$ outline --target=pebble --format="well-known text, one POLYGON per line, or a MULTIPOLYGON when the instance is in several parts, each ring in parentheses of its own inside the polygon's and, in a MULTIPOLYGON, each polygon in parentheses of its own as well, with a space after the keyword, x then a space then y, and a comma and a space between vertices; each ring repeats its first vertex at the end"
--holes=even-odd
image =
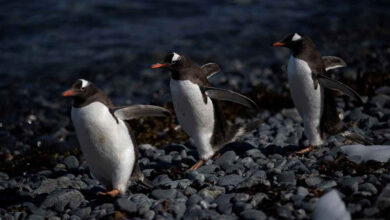
POLYGON ((168 190, 160 189, 156 189, 151 192, 152 197, 159 200, 163 200, 167 199, 174 200, 177 194, 177 190, 175 189, 166 189, 168 190))
POLYGON ((128 213, 132 214, 137 212, 137 204, 133 202, 127 198, 120 198, 116 200, 115 203, 118 207, 121 210, 128 213))
POLYGON ((68 169, 74 169, 78 168, 79 164, 79 162, 77 158, 75 156, 71 155, 72 156, 69 156, 64 159, 64 163, 68 169))
POLYGON ((232 175, 227 175, 220 178, 219 179, 217 184, 220 186, 227 186, 232 185, 234 186, 238 184, 244 180, 243 177, 240 176, 235 174, 230 174, 232 175))
POLYGON ((267 216, 264 214, 265 213, 259 210, 249 209, 240 213, 240 217, 245 220, 263 220, 267 219, 267 216))

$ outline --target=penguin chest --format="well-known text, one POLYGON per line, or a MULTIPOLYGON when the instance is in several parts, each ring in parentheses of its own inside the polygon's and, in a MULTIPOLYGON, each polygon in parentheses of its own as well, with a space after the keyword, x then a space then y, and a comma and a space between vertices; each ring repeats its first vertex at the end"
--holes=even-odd
POLYGON ((193 138, 201 135, 210 138, 213 132, 215 120, 214 117, 214 109, 212 101, 208 96, 206 103, 202 93, 199 86, 189 80, 178 80, 170 79, 170 86, 173 104, 177 118, 184 131, 193 138))
POLYGON ((304 120, 320 120, 322 112, 323 106, 323 89, 319 84, 317 89, 315 90, 312 76, 312 72, 308 64, 303 60, 291 56, 288 66, 288 78, 291 96, 296 107, 304 120))
POLYGON ((134 150, 134 146, 127 127, 125 123, 120 119, 118 124, 105 105, 99 102, 94 102, 86 106, 79 108, 72 108, 72 120, 75 127, 76 133, 80 143, 83 154, 93 174, 99 179, 105 181, 110 181, 113 174, 117 175, 119 170, 125 166, 127 170, 132 169, 135 159, 134 150))

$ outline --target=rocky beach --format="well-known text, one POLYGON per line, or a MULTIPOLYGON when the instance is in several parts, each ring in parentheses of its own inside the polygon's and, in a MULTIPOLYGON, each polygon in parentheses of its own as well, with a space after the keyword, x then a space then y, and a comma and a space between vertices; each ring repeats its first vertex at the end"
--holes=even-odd
POLYGON ((326 137, 324 145, 304 155, 297 155, 292 153, 306 144, 302 121, 290 98, 286 69, 290 51, 272 48, 272 43, 293 32, 302 32, 312 37, 321 54, 342 57, 349 66, 332 71, 333 77, 355 89, 364 99, 362 107, 345 96, 337 97, 337 107, 351 131, 371 137, 375 145, 390 145, 390 4, 386 1, 264 1, 258 0, 192 1, 49 1, 5 1, 0 8, 0 74, 0 213, 0 219, 274 219, 320 219, 330 210, 318 204, 340 204, 337 212, 354 219, 390 219, 390 164, 388 160, 389 150, 380 146, 344 146, 356 144, 339 135, 326 137), (113 199, 96 195, 106 187, 92 177, 81 152, 70 118, 71 103, 60 95, 78 78, 88 79, 104 90, 116 105, 139 104, 152 104, 167 107, 172 113, 172 118, 148 118, 131 121, 140 147, 140 167, 147 178, 153 182, 156 188, 148 189, 135 183, 130 186, 127 195, 113 199), (187 135, 180 129, 174 115, 169 89, 168 72, 150 69, 150 65, 161 60, 166 53, 174 51, 186 54, 199 64, 216 62, 222 70, 209 80, 214 86, 229 89, 248 95, 258 104, 260 110, 256 115, 228 102, 222 107, 226 115, 233 123, 248 123, 255 120, 262 121, 258 128, 226 146, 218 159, 208 161, 196 171, 187 171, 198 159, 196 149, 189 143, 187 135))

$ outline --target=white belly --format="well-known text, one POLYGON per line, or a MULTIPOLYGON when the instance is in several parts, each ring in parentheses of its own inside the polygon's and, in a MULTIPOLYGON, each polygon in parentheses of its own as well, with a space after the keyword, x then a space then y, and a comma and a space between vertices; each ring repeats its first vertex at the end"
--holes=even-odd
POLYGON ((288 78, 290 89, 291 96, 296 107, 298 111, 303 119, 304 123, 305 133, 311 145, 321 145, 322 141, 321 136, 319 130, 320 122, 323 110, 323 89, 319 84, 317 90, 314 87, 311 70, 306 62, 300 59, 291 56, 289 61, 288 68, 288 78))
POLYGON ((198 85, 188 80, 178 80, 170 79, 170 86, 172 99, 176 115, 179 122, 184 131, 192 138, 198 150, 201 159, 209 159, 214 153, 210 142, 213 133, 215 120, 214 117, 214 109, 211 98, 207 97, 207 105, 204 101, 204 98, 198 85))
POLYGON ((125 124, 121 119, 118 124, 105 105, 99 102, 94 102, 81 108, 72 108, 72 120, 85 158, 94 176, 105 184, 109 184, 118 189, 123 193, 126 191, 127 185, 131 175, 135 160, 134 150, 134 146, 128 130, 125 124))

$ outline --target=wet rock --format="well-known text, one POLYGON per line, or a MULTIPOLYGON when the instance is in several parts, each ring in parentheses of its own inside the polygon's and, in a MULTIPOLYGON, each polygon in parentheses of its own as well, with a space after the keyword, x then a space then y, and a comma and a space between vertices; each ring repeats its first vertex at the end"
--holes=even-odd
POLYGON ((268 196, 264 193, 257 193, 253 196, 252 197, 252 198, 250 202, 250 203, 252 206, 253 207, 257 207, 264 199, 268 199, 268 196))
POLYGON ((215 198, 224 193, 225 193, 225 188, 217 186, 213 186, 211 187, 207 187, 201 190, 199 193, 201 196, 206 197, 204 196, 209 196, 215 199, 215 198))
POLYGON ((379 209, 380 210, 385 213, 386 212, 390 210, 390 184, 387 184, 383 189, 379 195, 376 201, 376 205, 379 209))
POLYGON ((166 189, 168 190, 160 189, 156 189, 151 192, 152 197, 153 197, 159 200, 163 200, 167 199, 174 200, 177 194, 177 190, 173 189, 166 189))
POLYGON ((126 198, 120 198, 115 201, 115 205, 122 211, 132 214, 137 212, 137 204, 131 201, 130 199, 126 198))
POLYGON ((234 162, 236 157, 236 153, 233 151, 228 151, 224 153, 218 158, 218 159, 214 161, 214 165, 215 164, 220 166, 225 170, 231 166, 234 162))
POLYGON ((290 171, 286 171, 288 172, 284 172, 278 175, 278 181, 283 185, 296 185, 296 180, 295 173, 290 171))
POLYGON ((79 162, 77 158, 75 156, 71 155, 72 156, 69 156, 64 159, 64 163, 67 167, 69 169, 75 169, 79 166, 79 162))
POLYGON ((307 185, 307 186, 311 187, 315 187, 319 185, 323 180, 319 177, 315 176, 313 177, 305 178, 305 182, 307 185))
POLYGON ((244 180, 243 177, 240 176, 235 174, 230 174, 232 175, 227 175, 220 178, 219 179, 217 184, 220 186, 230 186, 230 185, 234 186, 238 184, 244 180))
POLYGON ((0 182, 3 181, 10 179, 9 178, 8 174, 3 172, 0 172, 0 182))
POLYGON ((64 210, 65 206, 69 205, 70 208, 73 209, 77 208, 81 203, 84 199, 84 197, 79 191, 72 189, 70 190, 58 190, 53 193, 49 194, 43 201, 40 206, 42 208, 49 208, 54 206, 54 209, 59 212, 65 211, 64 210))
POLYGON ((61 189, 71 187, 75 189, 83 189, 87 187, 87 186, 83 181, 79 180, 72 180, 65 176, 63 176, 56 179, 49 179, 42 181, 42 182, 39 188, 37 188, 34 192, 38 194, 46 193, 50 193, 57 189, 61 189))
POLYGON ((365 191, 371 193, 371 195, 375 195, 379 192, 378 191, 374 185, 370 183, 364 183, 360 185, 359 186, 359 191, 365 191))
POLYGON ((193 181, 198 180, 196 181, 203 182, 205 181, 205 175, 195 170, 192 170, 188 172, 188 178, 193 181))
POLYGON ((218 206, 218 211, 223 214, 231 214, 232 210, 232 205, 231 201, 235 194, 223 194, 219 196, 218 197, 215 201, 218 206))
POLYGON ((87 207, 85 208, 79 209, 71 212, 72 215, 75 215, 81 218, 82 219, 86 218, 90 215, 91 211, 91 207, 87 207))
POLYGON ((265 220, 267 217, 262 211, 253 209, 249 209, 240 213, 240 217, 245 220, 265 220))

